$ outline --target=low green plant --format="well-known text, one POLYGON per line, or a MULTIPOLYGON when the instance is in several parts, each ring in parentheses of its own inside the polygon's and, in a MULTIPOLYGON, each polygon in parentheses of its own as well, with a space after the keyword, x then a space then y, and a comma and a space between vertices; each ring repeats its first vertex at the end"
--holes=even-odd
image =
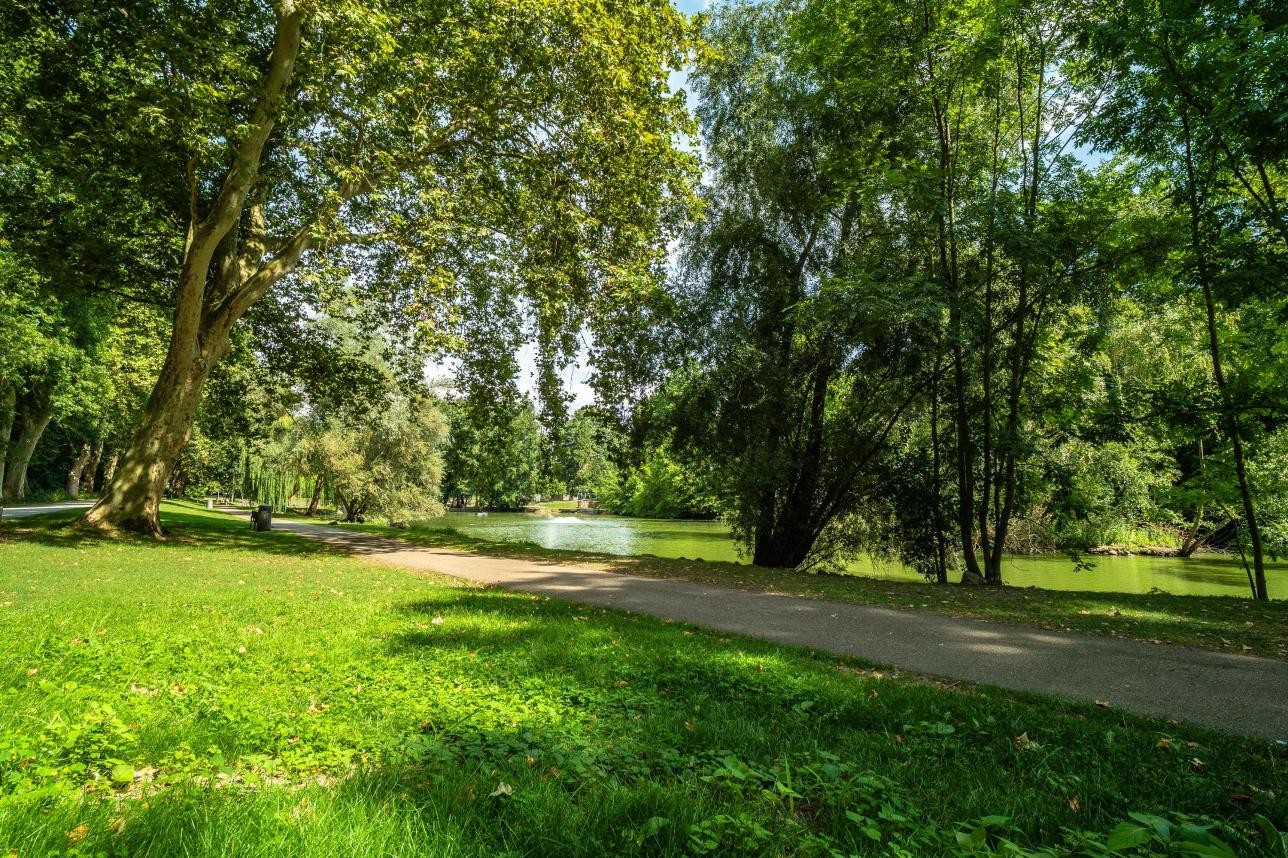
POLYGON ((1267 745, 1103 710, 979 689, 964 693, 878 674, 850 661, 629 615, 463 584, 341 556, 286 533, 251 533, 241 522, 182 505, 166 505, 171 537, 163 543, 95 538, 36 518, 6 523, 0 537, 0 854, 167 855, 500 855, 1023 856, 1211 854, 1218 841, 1243 855, 1277 854, 1288 806, 1283 752, 1267 745), (1157 817, 1171 826, 1166 839, 1151 822, 1144 842, 1136 830, 1157 817))

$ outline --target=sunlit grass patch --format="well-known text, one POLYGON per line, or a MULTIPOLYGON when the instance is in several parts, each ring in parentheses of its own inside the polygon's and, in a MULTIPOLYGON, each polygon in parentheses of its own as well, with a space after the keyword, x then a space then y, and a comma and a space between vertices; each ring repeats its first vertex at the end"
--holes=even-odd
POLYGON ((1063 842, 1062 829, 1106 833, 1133 811, 1202 815, 1225 825, 1222 835, 1256 846, 1256 813, 1281 825, 1286 809, 1283 753, 1269 746, 1102 710, 977 688, 967 695, 870 669, 858 663, 613 611, 474 586, 341 556, 284 533, 253 534, 239 522, 187 508, 168 509, 175 537, 163 543, 97 539, 39 521, 7 523, 0 568, 0 848, 24 855, 71 849, 87 854, 422 855, 890 854, 896 843, 913 855, 952 854, 959 830, 1036 845, 1063 842))
POLYGON ((447 524, 433 523, 396 530, 373 524, 343 526, 426 546, 465 550, 491 555, 542 558, 630 574, 679 579, 734 588, 1023 624, 1050 629, 1067 629, 1282 659, 1288 658, 1288 600, 1259 602, 1237 597, 1043 590, 1034 588, 941 586, 925 583, 847 575, 812 574, 731 563, 651 557, 636 557, 547 549, 531 544, 497 543, 453 531, 447 524))

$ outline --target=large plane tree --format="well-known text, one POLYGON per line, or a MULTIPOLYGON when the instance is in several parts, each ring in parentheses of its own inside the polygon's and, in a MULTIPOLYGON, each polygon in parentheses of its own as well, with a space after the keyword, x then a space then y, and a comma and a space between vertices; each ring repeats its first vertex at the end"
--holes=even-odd
MULTIPOLYGON (((84 520, 87 525, 160 534, 159 501, 189 435, 204 383, 229 346, 230 332, 258 300, 284 290, 300 301, 356 287, 389 307, 389 332, 447 343, 453 330, 470 330, 457 297, 465 290, 491 290, 502 297, 486 305, 514 308, 554 299, 578 311, 564 314, 565 325, 585 325, 620 315, 620 306, 647 294, 662 268, 667 213, 687 201, 692 159, 675 147, 685 116, 682 101, 667 86, 667 70, 682 64, 691 43, 690 24, 666 1, 527 0, 328 2, 313 0, 215 0, 200 4, 69 4, 26 11, 47 48, 81 57, 87 75, 109 74, 123 82, 110 121, 83 131, 102 147, 126 139, 110 169, 161 178, 180 187, 183 256, 173 275, 173 323, 166 359, 110 486, 84 520)), ((49 109, 78 110, 70 96, 49 109)), ((158 189, 159 206, 174 197, 158 189)))

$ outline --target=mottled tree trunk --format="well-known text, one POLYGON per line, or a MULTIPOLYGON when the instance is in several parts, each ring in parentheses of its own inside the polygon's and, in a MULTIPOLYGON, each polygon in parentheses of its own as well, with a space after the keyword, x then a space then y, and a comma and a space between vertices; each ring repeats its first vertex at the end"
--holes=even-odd
POLYGON ((72 499, 76 499, 80 493, 82 478, 93 452, 88 442, 82 442, 69 470, 65 487, 67 495, 72 499))
POLYGON ((82 478, 82 489, 91 493, 95 492, 99 486, 97 476, 105 445, 102 440, 97 440, 93 446, 90 458, 82 478))
POLYGON ((54 412, 51 385, 33 380, 31 389, 17 397, 16 435, 9 445, 3 491, 4 497, 15 500, 25 498, 27 491, 27 471, 30 460, 39 441, 50 422, 54 412))
POLYGON ((179 333, 187 326, 177 323, 168 356, 155 386, 144 408, 129 445, 117 463, 112 479, 105 485, 102 498, 85 516, 84 522, 90 526, 122 529, 158 536, 164 534, 159 519, 160 502, 169 479, 189 438, 202 387, 214 362, 226 351, 228 343, 226 333, 216 336, 215 342, 204 346, 196 335, 186 343, 179 333))
MULTIPOLYGON (((276 281, 294 269, 313 239, 309 229, 298 229, 268 258, 262 200, 252 196, 270 135, 284 103, 300 47, 303 12, 294 2, 282 2, 277 9, 273 48, 266 65, 260 97, 249 114, 244 133, 205 216, 198 215, 199 184, 193 161, 189 170, 192 210, 182 264, 176 287, 173 326, 166 360, 115 474, 98 502, 81 521, 94 528, 131 530, 158 536, 163 533, 159 518, 160 500, 190 435, 201 391, 214 363, 227 352, 229 330, 276 281)), ((347 199, 362 188, 360 182, 343 184, 340 196, 347 199)))
POLYGON ((964 566, 963 583, 983 579, 975 549, 974 511, 975 505, 974 456, 971 412, 969 404, 963 341, 963 302, 955 218, 955 151, 953 129, 945 107, 936 97, 931 104, 938 142, 939 189, 941 206, 935 211, 936 245, 940 281, 949 298, 949 334, 952 346, 956 476, 958 489, 957 528, 964 566))
POLYGON ((112 480, 117 469, 120 457, 120 451, 114 448, 111 452, 104 467, 102 478, 98 485, 98 488, 105 488, 112 480))
POLYGON ((935 571, 936 583, 948 584, 946 532, 946 523, 943 512, 942 468, 939 429, 939 420, 940 376, 942 360, 939 343, 937 341, 931 388, 930 428, 931 432, 932 466, 933 524, 935 531, 935 571))
POLYGON ((1188 110, 1182 109, 1186 179, 1192 249, 1195 257, 1196 271, 1203 293, 1208 346, 1214 381, 1220 397, 1223 421, 1231 442, 1236 476, 1252 553, 1251 586, 1254 599, 1268 600, 1264 553, 1255 501, 1247 471, 1241 423, 1236 405, 1232 400, 1223 362, 1216 312, 1216 306, 1206 243, 1201 227, 1202 214, 1195 170, 1188 110))
POLYGON ((1177 556, 1183 558, 1190 558, 1204 540, 1199 534, 1204 522, 1205 507, 1200 506, 1196 514, 1194 521, 1187 534, 1183 537, 1181 545, 1177 551, 1177 556))

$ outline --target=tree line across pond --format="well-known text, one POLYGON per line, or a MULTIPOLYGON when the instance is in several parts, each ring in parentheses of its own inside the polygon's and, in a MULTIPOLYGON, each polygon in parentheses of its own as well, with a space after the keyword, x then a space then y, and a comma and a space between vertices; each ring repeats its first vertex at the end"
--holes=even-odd
POLYGON ((484 0, 464 19, 451 3, 244 1, 196 6, 17 3, 0 25, 0 424, 6 497, 55 488, 102 491, 82 525, 159 534, 162 495, 251 487, 269 500, 303 494, 358 515, 421 516, 452 502, 515 508, 539 496, 592 495, 603 507, 638 515, 722 515, 759 565, 828 564, 865 550, 892 553, 933 579, 1000 583, 1005 552, 1166 543, 1185 553, 1214 543, 1244 558, 1252 594, 1267 597, 1266 562, 1288 548, 1288 224, 1282 204, 1288 151, 1288 20, 1275 3, 1089 0, 898 0, 728 2, 688 19, 663 0, 624 4, 484 0), (570 414, 561 369, 588 353, 599 405, 570 414), (536 394, 520 393, 518 352, 535 343, 536 394), (427 380, 426 362, 451 359, 451 389, 427 380), (671 90, 668 74, 687 68, 687 93, 671 90))

